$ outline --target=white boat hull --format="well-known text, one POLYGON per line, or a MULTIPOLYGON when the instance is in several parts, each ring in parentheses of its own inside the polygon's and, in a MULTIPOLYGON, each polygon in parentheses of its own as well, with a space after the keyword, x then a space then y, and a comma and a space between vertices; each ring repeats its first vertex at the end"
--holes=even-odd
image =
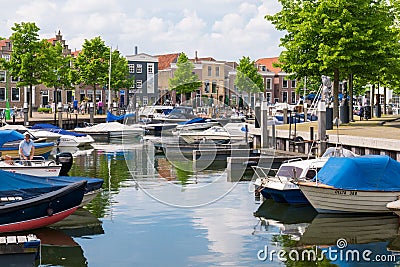
POLYGON ((26 175, 41 176, 39 177, 59 176, 60 171, 61 169, 61 165, 51 166, 21 166, 11 165, 7 166, 3 165, 0 165, 0 169, 4 171, 12 172, 13 173, 18 173, 26 175))
POLYGON ((393 212, 386 207, 387 203, 397 200, 400 195, 400 191, 372 191, 350 190, 343 190, 320 184, 317 187, 315 182, 300 182, 299 185, 300 189, 315 209, 320 213, 389 213, 393 212))
POLYGON ((89 135, 78 137, 70 135, 62 135, 58 140, 58 146, 69 147, 76 147, 88 145, 94 142, 94 139, 89 135))

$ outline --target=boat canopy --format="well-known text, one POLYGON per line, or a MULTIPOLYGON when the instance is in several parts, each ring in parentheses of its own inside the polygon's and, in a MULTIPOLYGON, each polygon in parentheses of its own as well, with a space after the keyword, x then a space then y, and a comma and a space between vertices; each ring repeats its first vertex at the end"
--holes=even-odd
POLYGON ((207 118, 195 117, 197 118, 194 118, 190 120, 184 122, 180 122, 177 124, 183 125, 187 125, 197 123, 205 123, 211 120, 207 118))
POLYGON ((125 118, 135 116, 135 114, 133 113, 124 114, 119 116, 115 115, 114 115, 110 112, 108 110, 107 115, 106 122, 112 122, 116 121, 125 120, 125 118))
POLYGON ((51 132, 58 133, 64 135, 69 135, 78 137, 85 136, 87 135, 85 134, 77 133, 65 130, 64 129, 57 126, 55 126, 51 124, 36 124, 32 126, 31 129, 38 129, 45 130, 51 132))
POLYGON ((10 142, 16 141, 20 141, 24 139, 24 135, 14 130, 0 130, 0 147, 4 145, 5 143, 10 142))
POLYGON ((350 158, 344 157, 330 157, 322 169, 318 172, 316 180, 339 189, 353 190, 384 191, 400 191, 400 163, 387 156, 379 155, 369 155, 365 156, 355 157, 350 158))

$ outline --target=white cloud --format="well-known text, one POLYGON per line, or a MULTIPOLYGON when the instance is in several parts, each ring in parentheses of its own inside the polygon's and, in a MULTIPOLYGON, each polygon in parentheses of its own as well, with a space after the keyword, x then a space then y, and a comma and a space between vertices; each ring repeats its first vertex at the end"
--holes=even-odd
POLYGON ((280 55, 279 39, 282 35, 263 17, 267 14, 272 14, 279 11, 278 0, 222 0, 218 1, 210 0, 187 1, 177 0, 164 1, 156 0, 139 1, 121 0, 117 1, 99 0, 69 0, 65 2, 61 0, 20 0, 7 3, 7 9, 0 10, 0 36, 8 38, 11 34, 11 28, 15 22, 29 21, 35 22, 41 30, 39 33, 41 38, 52 38, 59 29, 71 48, 81 49, 84 39, 89 39, 100 35, 107 45, 117 46, 124 55, 132 54, 135 45, 139 47, 139 52, 154 54, 185 52, 190 57, 194 57, 194 51, 198 51, 201 57, 211 56, 218 60, 233 60, 237 61, 243 56, 249 56, 253 59, 280 55))

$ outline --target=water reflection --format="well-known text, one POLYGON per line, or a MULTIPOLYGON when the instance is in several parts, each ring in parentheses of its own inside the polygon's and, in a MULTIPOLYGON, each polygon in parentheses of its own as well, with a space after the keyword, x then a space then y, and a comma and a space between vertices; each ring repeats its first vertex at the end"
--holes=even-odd
POLYGON ((279 247, 272 247, 277 250, 285 249, 285 266, 300 265, 326 266, 332 264, 340 266, 355 266, 366 264, 371 265, 367 258, 362 257, 364 251, 371 251, 370 259, 378 266, 394 266, 398 259, 394 253, 400 250, 399 227, 399 217, 394 215, 354 215, 332 214, 319 214, 310 206, 298 206, 276 203, 272 200, 266 200, 253 215, 260 219, 254 230, 255 235, 263 236, 272 242, 276 242, 279 247), (377 263, 374 259, 377 254, 387 261, 377 263), (293 254, 291 259, 289 256, 289 252, 293 254))

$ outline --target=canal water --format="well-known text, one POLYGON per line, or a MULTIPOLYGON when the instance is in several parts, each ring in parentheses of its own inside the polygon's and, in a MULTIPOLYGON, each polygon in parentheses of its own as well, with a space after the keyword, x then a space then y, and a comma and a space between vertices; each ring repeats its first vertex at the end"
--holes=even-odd
POLYGON ((139 141, 128 146, 117 143, 109 144, 95 144, 94 148, 74 151, 74 165, 69 175, 78 176, 100 177, 104 179, 103 191, 87 206, 65 220, 50 227, 33 231, 42 240, 41 259, 35 263, 40 266, 93 266, 97 267, 122 266, 318 266, 396 266, 399 258, 393 258, 400 249, 399 220, 395 215, 348 216, 318 215, 311 206, 293 206, 275 203, 271 200, 261 201, 256 198, 249 181, 228 182, 224 166, 215 166, 194 172, 189 161, 172 159, 156 151, 153 145, 139 141))

